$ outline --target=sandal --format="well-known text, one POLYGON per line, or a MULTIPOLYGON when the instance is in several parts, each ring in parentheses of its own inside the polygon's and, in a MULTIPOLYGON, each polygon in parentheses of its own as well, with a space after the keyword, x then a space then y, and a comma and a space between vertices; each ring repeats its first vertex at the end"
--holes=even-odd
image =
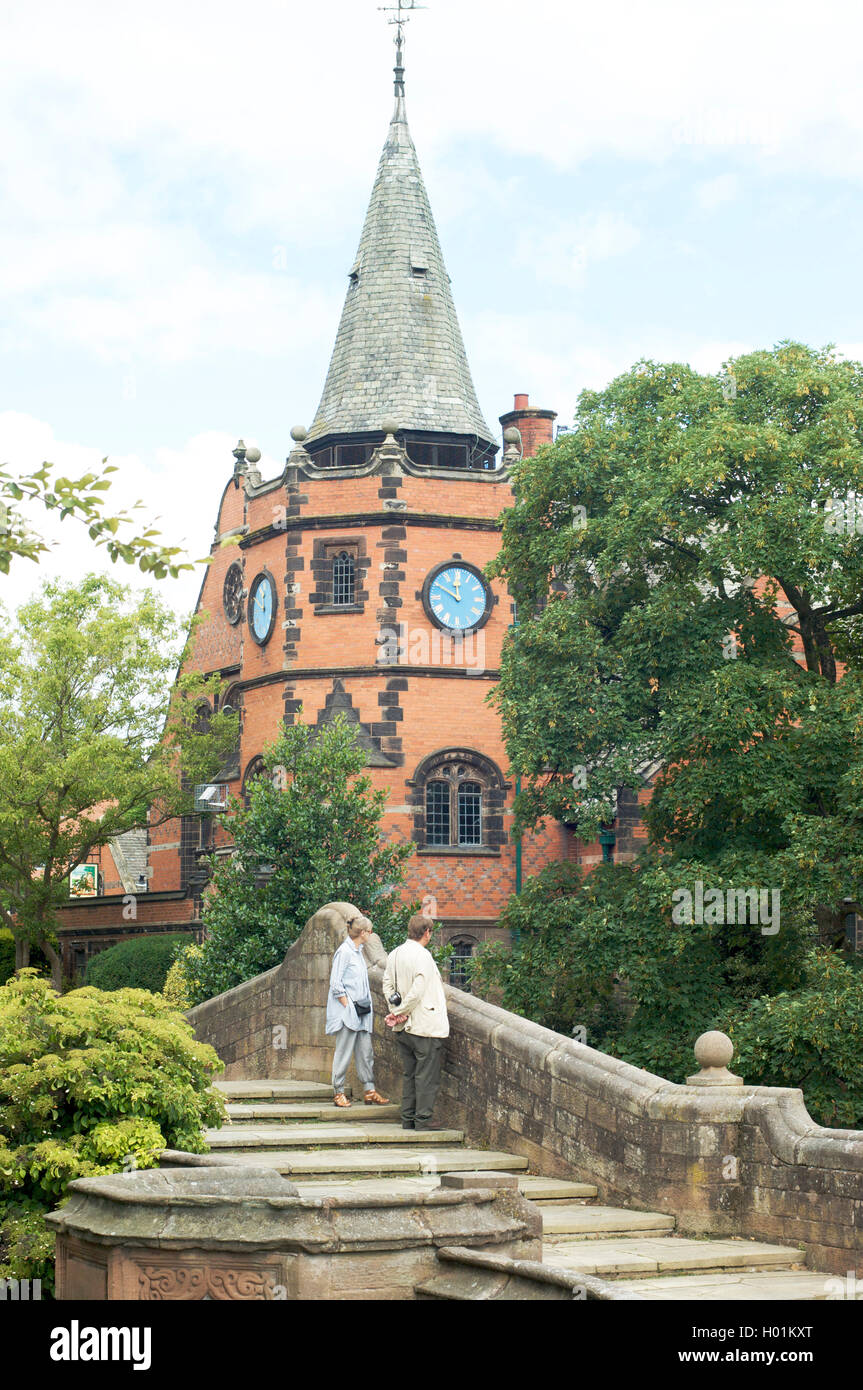
POLYGON ((343 1093, 335 1094, 333 1103, 337 1106, 343 1108, 350 1107, 351 1103, 343 1093))
POLYGON ((364 1098, 365 1104, 375 1104, 382 1105, 389 1104, 389 1100, 379 1094, 376 1090, 373 1090, 365 1093, 364 1098))

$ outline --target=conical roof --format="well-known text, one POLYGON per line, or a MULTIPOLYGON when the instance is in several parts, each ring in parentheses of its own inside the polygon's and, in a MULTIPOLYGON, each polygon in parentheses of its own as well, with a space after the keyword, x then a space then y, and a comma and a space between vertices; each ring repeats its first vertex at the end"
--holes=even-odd
POLYGON ((321 400, 306 443, 334 436, 381 430, 384 419, 394 418, 399 429, 475 436, 491 445, 495 439, 482 415, 475 392, 435 225, 406 117, 401 72, 398 67, 395 108, 371 196, 321 400))

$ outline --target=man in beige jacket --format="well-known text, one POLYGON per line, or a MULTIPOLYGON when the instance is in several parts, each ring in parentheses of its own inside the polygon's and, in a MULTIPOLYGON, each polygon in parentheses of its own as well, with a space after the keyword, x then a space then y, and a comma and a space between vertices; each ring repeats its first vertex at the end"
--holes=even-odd
POLYGON ((403 1089, 401 1105, 402 1128, 406 1129, 433 1130, 432 1114, 439 1085, 444 1042, 450 1033, 444 990, 439 970, 428 948, 434 922, 422 914, 416 914, 409 920, 407 940, 388 955, 383 982, 384 997, 392 1011, 384 1021, 393 1029, 401 1055, 403 1071, 403 1089), (400 1002, 393 1003, 392 994, 400 995, 400 1002))

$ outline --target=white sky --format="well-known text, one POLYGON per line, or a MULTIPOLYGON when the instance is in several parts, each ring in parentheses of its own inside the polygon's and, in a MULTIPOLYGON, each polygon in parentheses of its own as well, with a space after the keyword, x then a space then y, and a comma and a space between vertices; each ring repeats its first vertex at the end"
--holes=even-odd
MULTIPOLYGON (((263 449, 265 476, 275 474, 290 446, 289 428, 314 416, 392 102, 392 36, 373 0, 215 2, 150 0, 147 5, 41 2, 7 7, 0 17, 0 461, 21 468, 49 457, 67 472, 91 467, 105 454, 121 467, 117 500, 143 499, 170 539, 205 554, 237 435, 263 449)), ((518 390, 570 422, 579 390, 600 386, 642 356, 682 359, 712 371, 727 354, 793 337, 863 355, 859 258, 863 174, 862 9, 857 0, 751 0, 706 6, 687 0, 585 4, 432 0, 408 25, 407 110, 439 229, 481 405, 493 428, 518 390)), ((41 570, 76 577, 99 559, 67 522, 56 555, 41 570)), ((36 568, 20 562, 0 585, 0 599, 13 606, 35 586, 36 568)), ((192 608, 200 576, 163 588, 173 603, 192 608)))

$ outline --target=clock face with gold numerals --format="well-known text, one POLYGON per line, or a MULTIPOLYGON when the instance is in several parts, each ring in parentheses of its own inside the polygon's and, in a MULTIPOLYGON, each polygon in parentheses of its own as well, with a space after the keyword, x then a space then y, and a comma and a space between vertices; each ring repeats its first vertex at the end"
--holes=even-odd
POLYGON ((490 588, 478 570, 464 562, 454 561, 436 566, 428 576, 423 590, 423 601, 428 616, 437 626, 454 633, 471 631, 483 625, 489 614, 492 598, 490 588))

